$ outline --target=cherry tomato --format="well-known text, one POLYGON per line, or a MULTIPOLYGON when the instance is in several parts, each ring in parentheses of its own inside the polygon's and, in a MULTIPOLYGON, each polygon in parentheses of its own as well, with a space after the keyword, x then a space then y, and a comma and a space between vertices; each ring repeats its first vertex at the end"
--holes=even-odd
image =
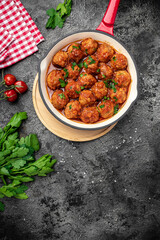
POLYGON ((27 91, 28 89, 28 88, 27 84, 23 81, 16 81, 14 84, 16 92, 21 93, 23 93, 27 91))
POLYGON ((8 86, 13 85, 16 81, 16 77, 14 75, 10 74, 6 74, 4 77, 5 84, 8 86))
POLYGON ((16 91, 12 89, 13 90, 8 90, 4 92, 4 96, 7 98, 7 101, 12 102, 13 102, 17 99, 18 95, 16 91))

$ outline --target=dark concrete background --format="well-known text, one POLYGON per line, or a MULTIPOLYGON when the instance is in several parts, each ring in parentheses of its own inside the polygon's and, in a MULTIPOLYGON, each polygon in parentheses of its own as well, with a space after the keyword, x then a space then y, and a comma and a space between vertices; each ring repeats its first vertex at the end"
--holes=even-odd
POLYGON ((44 178, 37 178, 34 183, 28 184, 29 188, 27 192, 30 198, 26 200, 10 199, 5 199, 6 209, 4 213, 0 213, 0 239, 7 240, 53 240, 156 240, 160 240, 160 106, 160 97, 159 93, 160 85, 160 2, 151 0, 122 0, 119 7, 114 30, 115 36, 125 44, 133 55, 138 65, 140 88, 139 98, 127 114, 110 133, 94 141, 83 143, 70 142, 59 138, 48 131, 39 120, 34 110, 32 102, 32 87, 37 71, 38 62, 55 41, 69 33, 85 29, 96 29, 102 18, 109 1, 103 0, 73 0, 72 12, 65 24, 63 29, 47 30, 45 26, 47 19, 46 10, 57 6, 60 0, 26 0, 21 0, 45 38, 45 42, 40 44, 38 52, 13 66, 5 69, 5 73, 15 74, 20 79, 26 81, 30 90, 18 100, 14 105, 7 102, 0 102, 0 125, 4 126, 13 114, 19 111, 27 111, 28 119, 20 130, 22 134, 36 133, 41 141, 41 149, 37 157, 46 153, 54 154, 58 161, 55 172, 44 178))

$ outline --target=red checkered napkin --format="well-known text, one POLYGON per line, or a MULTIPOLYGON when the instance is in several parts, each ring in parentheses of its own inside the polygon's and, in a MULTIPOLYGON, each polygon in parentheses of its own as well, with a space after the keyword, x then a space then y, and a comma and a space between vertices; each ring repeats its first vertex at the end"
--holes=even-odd
POLYGON ((8 31, 6 31, 2 26, 0 29, 0 53, 2 53, 11 43, 12 42, 14 41, 14 37, 11 35, 10 35, 8 31))
MULTIPOLYGON (((2 46, 0 42, 0 69, 3 68, 7 67, 25 58, 38 50, 37 45, 39 43, 44 40, 44 39, 37 27, 28 13, 19 0, 0 0, 0 29, 5 30, 8 34, 8 42, 6 42, 6 48, 2 47, 2 46), (11 41, 12 38, 12 43, 11 41)), ((2 35, 0 31, 1 37, 1 42, 5 40, 4 33, 2 35)))

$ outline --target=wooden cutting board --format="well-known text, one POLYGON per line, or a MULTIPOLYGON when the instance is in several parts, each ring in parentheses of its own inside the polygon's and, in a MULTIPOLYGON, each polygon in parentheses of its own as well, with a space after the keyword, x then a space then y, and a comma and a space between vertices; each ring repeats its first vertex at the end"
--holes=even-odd
POLYGON ((59 121, 48 111, 43 102, 40 95, 38 85, 38 74, 37 74, 34 82, 32 95, 33 103, 36 113, 38 117, 44 126, 51 132, 57 136, 67 140, 80 142, 89 141, 96 139, 108 133, 117 123, 114 124, 106 128, 98 130, 80 130, 72 128, 64 124, 59 121))

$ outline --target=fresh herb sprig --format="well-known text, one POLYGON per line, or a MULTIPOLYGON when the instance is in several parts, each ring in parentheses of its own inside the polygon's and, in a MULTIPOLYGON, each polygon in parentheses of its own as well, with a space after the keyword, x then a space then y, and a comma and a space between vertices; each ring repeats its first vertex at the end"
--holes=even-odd
POLYGON ((72 7, 72 0, 64 0, 64 3, 59 3, 56 9, 56 10, 53 8, 47 10, 46 12, 49 17, 48 22, 47 20, 46 28, 50 28, 55 29, 57 25, 60 29, 61 28, 64 26, 64 22, 65 22, 67 17, 70 15, 72 7))
MULTIPOLYGON (((23 183, 34 181, 34 176, 38 175, 39 176, 45 176, 49 173, 53 171, 53 168, 52 168, 56 161, 56 159, 52 159, 51 155, 47 154, 43 156, 37 160, 35 158, 35 154, 40 148, 39 142, 37 137, 35 134, 31 134, 28 136, 20 138, 18 137, 18 133, 17 131, 21 124, 23 120, 27 119, 27 115, 26 112, 19 112, 14 115, 9 122, 4 128, 0 128, 0 179, 2 180, 0 190, 0 198, 9 197, 13 197, 21 199, 27 199, 28 197, 25 191, 29 188, 23 183)), ((0 211, 4 211, 5 205, 0 200, 0 211)))

